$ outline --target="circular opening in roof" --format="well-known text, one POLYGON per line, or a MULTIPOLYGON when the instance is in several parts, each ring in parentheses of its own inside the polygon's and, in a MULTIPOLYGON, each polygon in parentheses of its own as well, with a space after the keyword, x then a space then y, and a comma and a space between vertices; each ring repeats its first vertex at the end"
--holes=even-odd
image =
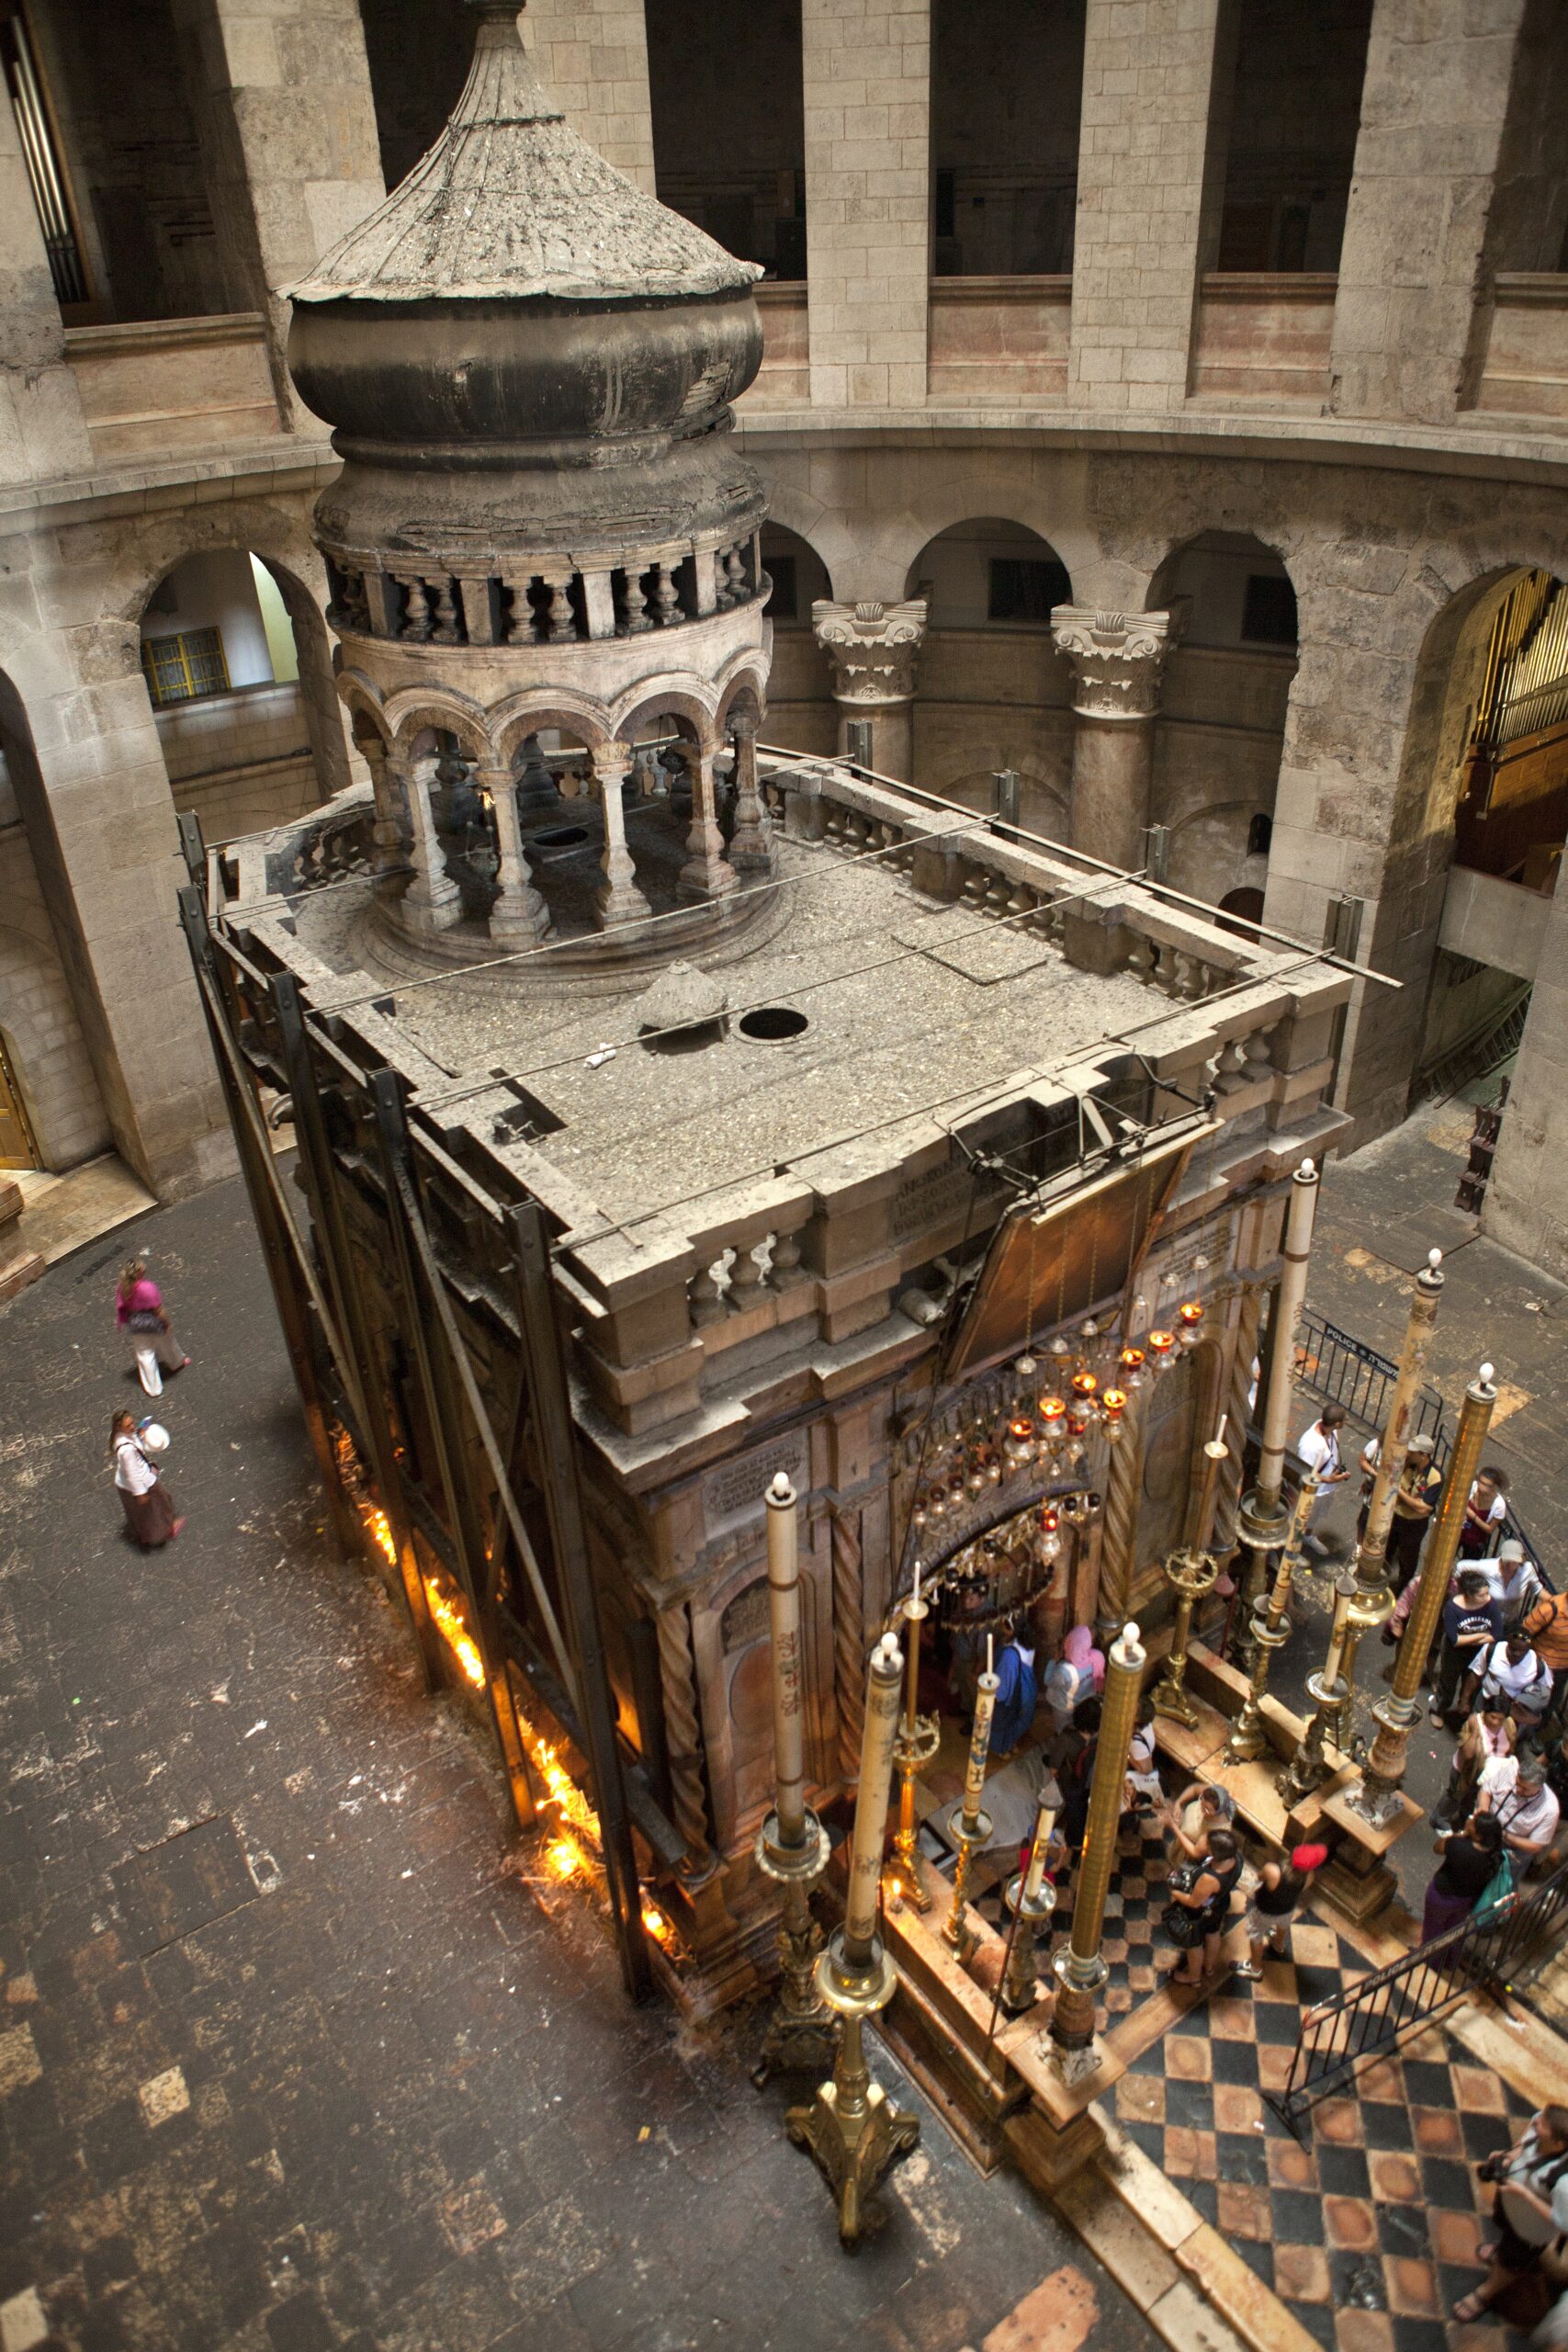
POLYGON ((753 1041, 776 1042, 793 1039, 802 1035, 808 1026, 808 1016, 794 1008, 784 1006, 769 1006, 756 1009, 741 1016, 738 1023, 741 1035, 753 1041))
POLYGON ((534 836, 535 842, 538 847, 555 849, 571 847, 586 842, 590 839, 588 829, 579 825, 565 825, 546 829, 534 836))

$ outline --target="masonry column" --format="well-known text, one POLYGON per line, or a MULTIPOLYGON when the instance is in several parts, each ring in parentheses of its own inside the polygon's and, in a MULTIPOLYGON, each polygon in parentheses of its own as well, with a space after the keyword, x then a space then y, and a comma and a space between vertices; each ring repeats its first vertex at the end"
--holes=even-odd
POLYGON ((496 875, 497 895, 489 912, 489 935, 505 947, 520 949, 548 938, 551 927, 545 901, 532 881, 522 842, 516 795, 516 780, 509 768, 476 769, 476 782, 490 794, 496 824, 498 865, 496 875))
POLYGON ((91 452, 76 383, 64 359, 63 327, 22 153, 16 113, 8 102, 0 105, 0 283, 6 288, 0 323, 0 482, 31 484, 91 466, 91 452))
POLYGON ((1351 189, 1340 259, 1332 348, 1330 408, 1340 414, 1441 422, 1452 418, 1464 398, 1466 370, 1526 0, 1374 0, 1351 189))
POLYGON ((1054 641, 1073 666, 1075 726, 1071 787, 1070 845, 1116 866, 1137 870, 1146 862, 1154 735, 1163 667, 1174 633, 1170 612, 1151 612, 1131 616, 1060 605, 1053 613, 1054 641))
POLYGON ((1482 1227, 1491 1237, 1560 1279, 1568 1279, 1568 889, 1560 877, 1548 920, 1528 1014, 1483 1210, 1482 1227))
POLYGON ((685 900, 719 899, 739 888, 739 878, 725 857, 722 833, 717 820, 716 793, 712 746, 682 745, 691 781, 692 796, 691 824, 687 838, 688 859, 678 878, 678 895, 685 900))
POLYGON ((1075 238, 1067 400, 1070 406, 1143 411, 1179 406, 1187 396, 1200 272, 1208 265, 1227 151, 1224 122, 1234 74, 1235 13, 1230 0, 1088 0, 1075 238))
POLYGON ((921 407, 926 400, 930 255, 930 0, 802 0, 809 350, 812 402, 829 407, 921 407))
POLYGON ((431 804, 431 787, 440 762, 434 755, 412 760, 395 752, 388 756, 389 774, 402 786, 410 821, 411 860, 414 870, 402 903, 405 916, 419 929, 435 933, 459 922, 462 911, 460 889, 448 873, 437 833, 431 804))
POLYGON ((869 765, 874 773, 898 782, 913 782, 912 708, 917 662, 926 628, 927 604, 920 598, 888 606, 875 601, 849 605, 818 599, 812 605, 813 631, 829 657, 833 696, 839 707, 839 757, 848 757, 850 720, 868 720, 873 731, 869 765))
POLYGON ((544 87, 561 107, 570 127, 647 194, 656 195, 654 157, 644 0, 530 0, 522 28, 526 48, 544 87))
POLYGON ((598 895, 599 916, 604 927, 642 920, 652 912, 648 900, 636 880, 635 865, 626 842, 622 787, 632 763, 631 748, 618 742, 596 747, 592 753, 593 774, 600 791, 604 826, 604 848, 601 861, 605 878, 598 895))
POLYGON ((236 300, 268 316, 268 345, 282 417, 290 428, 320 437, 326 429, 298 401, 284 361, 290 314, 277 289, 306 275, 320 256, 382 202, 385 191, 358 0, 172 0, 175 29, 182 48, 218 233, 236 300))

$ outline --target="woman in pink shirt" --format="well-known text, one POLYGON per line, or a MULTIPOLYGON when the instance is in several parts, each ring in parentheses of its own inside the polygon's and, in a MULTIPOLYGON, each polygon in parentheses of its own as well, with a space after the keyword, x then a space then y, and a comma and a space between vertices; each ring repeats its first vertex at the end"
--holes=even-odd
POLYGON ((117 1326, 128 1334, 133 1348, 135 1366, 146 1395, 156 1396, 163 1393, 162 1373, 181 1371, 190 1363, 175 1340, 157 1284, 149 1278, 145 1260, 137 1256, 124 1263, 116 1295, 117 1326))

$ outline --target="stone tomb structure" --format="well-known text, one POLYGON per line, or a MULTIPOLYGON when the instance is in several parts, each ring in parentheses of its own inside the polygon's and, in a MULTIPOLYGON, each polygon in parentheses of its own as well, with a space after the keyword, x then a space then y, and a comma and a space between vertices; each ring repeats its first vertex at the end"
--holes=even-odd
MULTIPOLYGON (((397 191, 295 288, 290 363, 302 397, 332 422, 344 471, 318 501, 342 695, 373 778, 280 830, 204 857, 190 831, 185 917, 235 1128, 340 1529, 363 1524, 431 1672, 487 1695, 520 1817, 562 1800, 542 1739, 593 1772, 628 1982, 648 1961, 611 1835, 662 1908, 659 1965, 694 2007, 729 1998, 772 1971, 777 1893, 752 1856, 773 1783, 762 1494, 781 1468, 802 1495, 810 1800, 830 1816, 854 1781, 866 1660, 924 1541, 929 1439, 992 1424, 1017 1390, 1016 1356, 1095 1322, 1122 1340, 1200 1306, 1201 1334, 1108 1443, 1092 1427, 1063 1461, 1020 1457, 958 1498, 930 1562, 1060 1494, 1068 1539, 1048 1588, 1056 1623, 1143 1618, 1156 1656, 1168 1610, 1160 1561, 1195 1528, 1200 1448, 1227 1414, 1220 1533, 1234 1525, 1251 1365, 1278 1255, 1284 1182, 1343 1130, 1329 1101, 1346 972, 1094 861, 841 763, 761 751, 770 652, 759 484, 729 436, 729 406, 759 365, 753 274, 594 156, 534 82, 510 6, 482 6, 471 77, 444 137, 397 191), (1046 1183, 1076 1277, 951 1374, 944 1337, 998 1226, 1046 1183), (1095 1186, 1180 1135, 1174 1187, 1130 1263, 1092 1242, 1095 1186), (265 1089, 292 1100, 310 1230, 301 1238, 257 1118, 265 1089)), ((863 609, 840 632, 848 703, 865 674, 886 701, 918 616, 863 609)), ((1113 741, 1084 771, 1145 760, 1140 722, 1095 708, 1113 741)), ((1086 674, 1124 624, 1086 615, 1086 674)))

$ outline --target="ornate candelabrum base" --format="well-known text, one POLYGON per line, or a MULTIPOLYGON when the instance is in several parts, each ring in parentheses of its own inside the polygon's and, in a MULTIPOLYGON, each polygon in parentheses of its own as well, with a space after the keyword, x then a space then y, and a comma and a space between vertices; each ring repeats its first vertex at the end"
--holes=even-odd
POLYGON ((805 1844, 792 1850, 778 1844, 777 1814, 769 1814, 758 1834, 754 1850, 759 1868, 783 1886, 784 1897, 779 1937, 780 1984, 768 2032, 751 2079, 761 2089, 774 2073, 796 2071, 820 2073, 834 2064, 839 2021, 818 1988, 817 1967, 824 1939, 809 1910, 808 1891, 825 1866, 829 1849, 828 1836, 814 1813, 807 1809, 805 1844))
POLYGON ((1281 1798, 1289 1807, 1314 1792, 1328 1776, 1323 1750, 1332 1725, 1337 1745, 1341 1712, 1349 1701, 1349 1686, 1338 1676, 1329 1684, 1321 1671, 1309 1677, 1304 1688, 1315 1709, 1313 1718, 1280 1775, 1279 1786, 1281 1798))
POLYGON ((949 1834, 955 1839, 957 1846, 951 1909, 942 1938, 962 1964, 966 1964, 976 1948, 977 1934, 967 1921, 965 1889, 973 1854, 989 1844, 993 1832, 992 1818, 981 1809, 969 1820, 957 1811, 950 1823, 949 1834))
POLYGON ((1085 1958, 1067 1948, 1057 1952, 1051 1965, 1057 1981, 1056 2005, 1049 2033, 1042 2035, 1037 2047, 1040 2054, 1051 2059, 1065 2084, 1070 2087, 1095 2069, 1100 2062, 1095 2038, 1099 1996, 1110 1974, 1109 1965, 1098 1951, 1085 1958))
POLYGON ((912 1728, 906 1723, 901 1724, 893 1751, 899 1780, 898 1826, 884 1880, 885 1894, 897 1897, 923 1914, 931 1908, 931 1898, 922 1882, 919 1865, 914 1790, 916 1776, 940 1747, 941 1726, 936 1716, 916 1716, 912 1728))
POLYGON ((864 2202, 892 2163, 916 2147, 919 2134, 919 2118, 897 2108, 870 2076, 863 2052, 863 2022, 888 2004, 896 1987, 895 1971, 875 1939, 866 1966, 855 1969, 848 1961, 841 1929, 832 1936, 816 1968, 817 1987, 823 2003, 841 2022, 841 2036, 832 2077, 820 2085, 811 2104, 788 2109, 785 2127, 792 2143, 808 2149, 826 2177, 838 2204, 840 2241, 852 2250, 862 2234, 864 2202))
POLYGON ((1056 1890, 1048 1883, 1043 1883, 1037 1894, 1029 1898, 1024 1892, 1024 1879, 1021 1871, 1009 1883, 1004 1899, 1016 1922, 1001 1987, 1001 2005, 1012 2017, 1021 2015, 1033 2006, 1038 1996, 1037 1937, 1043 1923, 1049 1919, 1056 1905, 1056 1890))
POLYGON ((1156 1713, 1194 1728, 1199 1720, 1194 1703, 1184 1689, 1192 1617, 1197 1601, 1211 1590, 1219 1573, 1215 1561, 1205 1553, 1184 1550, 1174 1553, 1165 1565, 1165 1576, 1177 1600, 1172 1642, 1160 1681, 1151 1694, 1150 1702, 1156 1713))

